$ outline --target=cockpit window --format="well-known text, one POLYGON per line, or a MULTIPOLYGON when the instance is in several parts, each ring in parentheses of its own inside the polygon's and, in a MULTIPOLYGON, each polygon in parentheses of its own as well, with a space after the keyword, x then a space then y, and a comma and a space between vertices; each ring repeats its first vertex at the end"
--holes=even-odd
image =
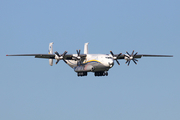
POLYGON ((110 57, 105 57, 105 58, 109 59, 113 59, 110 57))

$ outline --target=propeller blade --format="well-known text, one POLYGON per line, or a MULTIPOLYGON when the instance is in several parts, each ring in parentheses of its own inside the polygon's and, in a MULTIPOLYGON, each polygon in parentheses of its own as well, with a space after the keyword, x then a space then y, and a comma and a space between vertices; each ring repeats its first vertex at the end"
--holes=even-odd
POLYGON ((131 56, 133 56, 134 52, 134 51, 133 49, 131 56))
POLYGON ((79 54, 80 56, 80 51, 81 51, 79 48, 79 54))
POLYGON ((58 61, 57 59, 56 64, 58 64, 59 60, 58 61))
POLYGON ((78 49, 80 50, 76 50, 79 57, 80 54, 80 51, 82 50, 78 49))
POLYGON ((118 54, 117 58, 118 57, 121 56, 122 53, 118 54))
POLYGON ((133 62, 137 65, 137 64, 133 58, 133 62))
POLYGON ((130 58, 128 55, 124 55, 129 58, 130 58))
POLYGON ((67 64, 67 61, 66 63, 65 59, 62 60, 67 64))
POLYGON ((116 59, 117 64, 120 65, 119 61, 116 59))
POLYGON ((62 54, 63 58, 67 53, 67 51, 66 51, 62 54))
POLYGON ((137 52, 133 55, 136 56, 138 52, 137 52))
POLYGON ((114 56, 114 55, 112 51, 109 52, 112 54, 113 58, 114 56))
POLYGON ((138 60, 134 58, 134 60, 138 62, 138 60))
POLYGON ((56 50, 55 54, 59 57, 61 56, 59 54, 56 50))
POLYGON ((128 60, 124 63, 127 64, 128 60))
POLYGON ((79 55, 79 51, 77 50, 76 50, 78 55, 79 55))
POLYGON ((131 56, 127 51, 125 52, 130 56, 131 56))
POLYGON ((130 62, 129 60, 128 62, 128 66, 129 66, 130 62))

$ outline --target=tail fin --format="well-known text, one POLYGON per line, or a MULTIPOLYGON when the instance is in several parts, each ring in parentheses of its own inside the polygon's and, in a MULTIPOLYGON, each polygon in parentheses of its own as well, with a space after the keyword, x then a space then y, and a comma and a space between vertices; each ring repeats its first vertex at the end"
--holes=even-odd
POLYGON ((49 49, 48 53, 51 54, 53 54, 53 42, 51 43, 49 43, 49 49))
POLYGON ((90 43, 85 43, 84 48, 84 54, 88 54, 88 44, 90 43))
MULTIPOLYGON (((49 43, 49 49, 48 54, 53 54, 53 42, 51 43, 49 43)), ((53 59, 49 59, 49 65, 52 66, 53 64, 53 59)))

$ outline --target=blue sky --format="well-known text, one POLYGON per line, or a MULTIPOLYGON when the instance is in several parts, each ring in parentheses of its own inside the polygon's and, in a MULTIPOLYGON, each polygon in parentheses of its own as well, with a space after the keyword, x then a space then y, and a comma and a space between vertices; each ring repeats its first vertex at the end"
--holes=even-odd
POLYGON ((41 119, 46 120, 58 119, 67 120, 101 120, 119 119, 128 120, 167 120, 171 119, 176 120, 180 120, 180 86, 179 62, 180 40, 180 6, 179 8, 180 1, 176 0, 152 0, 154 1, 132 0, 93 0, 89 1, 81 0, 61 0, 57 1, 39 0, 24 1, 18 0, 0 0, 0 37, 1 45, 0 56, 1 60, 0 64, 1 68, 0 91, 0 119, 5 120, 37 120, 41 119), (77 77, 76 73, 61 60, 58 65, 51 67, 46 59, 36 59, 33 57, 6 57, 5 54, 40 53, 48 53, 48 44, 54 41, 54 50, 62 54, 65 50, 69 53, 76 53, 76 49, 81 49, 83 52, 84 43, 89 41, 89 53, 101 53, 108 54, 111 49, 115 54, 122 53, 135 51, 141 54, 169 54, 175 56, 172 58, 143 58, 139 60, 138 65, 131 63, 129 67, 125 64, 125 60, 119 60, 120 66, 116 64, 109 72, 109 77, 96 77, 90 72, 87 77, 77 77))

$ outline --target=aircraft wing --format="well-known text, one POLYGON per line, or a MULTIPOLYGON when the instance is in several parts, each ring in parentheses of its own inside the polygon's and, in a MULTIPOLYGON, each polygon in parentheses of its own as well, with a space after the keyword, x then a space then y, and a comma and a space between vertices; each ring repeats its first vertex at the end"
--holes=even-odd
POLYGON ((138 53, 135 57, 136 59, 136 56, 147 57, 173 57, 173 55, 155 55, 143 54, 139 54, 138 56, 138 53))
MULTIPOLYGON (((157 55, 143 54, 138 54, 133 57, 135 58, 148 57, 173 57, 173 55, 157 55)), ((128 55, 125 54, 121 54, 123 55, 118 56, 118 54, 115 54, 116 57, 117 55, 117 59, 125 59, 123 58, 128 55)))
MULTIPOLYGON (((55 59, 55 54, 16 54, 14 55, 5 55, 8 56, 35 56, 35 58, 39 58, 50 59, 55 59)), ((73 54, 66 54, 64 57, 65 60, 72 60, 73 58, 73 54)), ((81 54, 79 55, 81 58, 85 58, 87 56, 85 54, 81 54)), ((61 55, 63 54, 58 54, 61 55)))

